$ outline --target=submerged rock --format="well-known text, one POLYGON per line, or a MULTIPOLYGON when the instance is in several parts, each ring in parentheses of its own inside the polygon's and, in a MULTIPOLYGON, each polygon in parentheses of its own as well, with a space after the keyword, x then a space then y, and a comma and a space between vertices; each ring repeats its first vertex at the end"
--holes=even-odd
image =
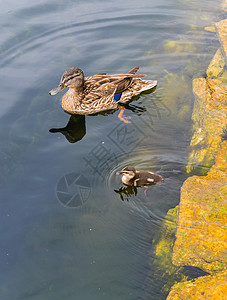
MULTIPOLYGON (((151 267, 152 266, 150 273, 147 277, 147 299, 148 299, 151 292, 149 288, 149 279, 154 277, 159 279, 159 281, 163 283, 161 291, 163 294, 167 294, 169 291, 171 286, 177 282, 185 281, 193 278, 184 274, 183 268, 173 265, 172 260, 172 252, 175 239, 176 228, 177 224, 178 216, 178 206, 169 210, 163 222, 163 225, 154 237, 153 242, 154 247, 150 254, 151 267)), ((153 287, 150 288, 153 289, 153 287)))
POLYGON ((196 52, 196 49, 194 44, 186 39, 187 38, 181 37, 178 41, 170 40, 164 43, 163 46, 165 52, 170 53, 191 53, 196 52))
POLYGON ((224 141, 217 156, 215 165, 212 167, 207 176, 193 176, 187 179, 184 183, 181 190, 181 198, 179 210, 179 218, 175 244, 173 250, 173 263, 178 266, 193 266, 198 267, 207 272, 212 273, 222 270, 227 267, 226 251, 227 247, 226 230, 227 217, 225 200, 227 199, 227 163, 226 159, 227 147, 227 141, 224 141))
POLYGON ((166 300, 173 300, 202 299, 210 299, 221 300, 226 299, 227 283, 227 271, 222 271, 224 272, 220 272, 214 276, 210 275, 211 276, 203 276, 191 281, 183 282, 177 284, 173 286, 166 300))
POLYGON ((207 26, 203 29, 206 31, 212 32, 216 32, 216 30, 214 26, 207 26))
POLYGON ((208 77, 213 77, 211 76, 217 77, 221 75, 224 69, 225 63, 224 57, 223 56, 221 52, 221 51, 220 47, 215 54, 209 66, 208 65, 207 74, 208 77))
POLYGON ((162 89, 163 89, 161 94, 165 104, 166 104, 172 113, 174 113, 174 117, 177 122, 181 122, 183 123, 189 119, 190 119, 191 105, 192 98, 191 83, 191 79, 187 76, 182 74, 170 73, 166 71, 167 75, 164 77, 164 81, 162 84, 162 89), (177 85, 177 89, 175 88, 177 85))

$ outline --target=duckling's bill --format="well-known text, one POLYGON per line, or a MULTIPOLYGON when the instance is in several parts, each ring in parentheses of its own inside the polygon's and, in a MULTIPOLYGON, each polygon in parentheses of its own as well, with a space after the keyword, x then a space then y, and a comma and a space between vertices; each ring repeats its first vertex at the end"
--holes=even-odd
POLYGON ((124 173, 122 171, 118 171, 117 173, 116 171, 116 175, 122 175, 124 173))

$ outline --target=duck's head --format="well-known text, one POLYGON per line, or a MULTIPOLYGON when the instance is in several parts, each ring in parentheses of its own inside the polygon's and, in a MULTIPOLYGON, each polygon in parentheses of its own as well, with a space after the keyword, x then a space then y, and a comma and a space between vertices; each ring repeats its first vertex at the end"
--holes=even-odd
POLYGON ((136 173, 136 169, 132 166, 126 166, 126 167, 122 169, 122 171, 116 173, 116 175, 122 175, 128 180, 129 180, 135 177, 136 173))
POLYGON ((59 84, 56 88, 51 90, 49 93, 51 95, 55 95, 61 91, 63 89, 67 87, 77 89, 82 87, 84 83, 84 75, 81 69, 80 69, 76 67, 72 67, 64 72, 62 76, 59 84))

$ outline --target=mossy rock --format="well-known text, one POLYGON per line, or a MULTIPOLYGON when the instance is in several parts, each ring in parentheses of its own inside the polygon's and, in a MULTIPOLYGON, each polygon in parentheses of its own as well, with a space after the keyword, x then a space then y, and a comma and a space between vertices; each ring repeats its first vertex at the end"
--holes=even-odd
MULTIPOLYGON (((169 210, 163 222, 163 225, 157 233, 153 240, 153 248, 150 255, 151 264, 152 268, 151 270, 152 274, 151 277, 158 278, 160 282, 163 282, 163 284, 161 292, 167 294, 173 284, 177 282, 185 281, 191 279, 183 273, 183 268, 172 265, 172 255, 173 247, 175 239, 176 228, 178 219, 178 205, 174 208, 169 210)), ((149 295, 149 275, 147 281, 148 291, 149 295)))
POLYGON ((172 254, 172 248, 173 246, 176 229, 178 217, 178 206, 176 206, 176 207, 169 210, 165 218, 162 229, 159 236, 158 240, 152 242, 155 242, 155 255, 160 257, 162 256, 166 258, 167 257, 167 253, 172 254))
POLYGON ((221 6, 224 11, 227 11, 227 0, 222 0, 222 2, 221 6))
POLYGON ((206 26, 204 29, 205 31, 212 32, 216 32, 215 26, 206 26))
POLYGON ((176 121, 184 123, 185 121, 190 119, 191 115, 191 102, 193 97, 192 92, 191 81, 189 77, 183 74, 171 73, 166 71, 167 75, 166 75, 162 84, 162 97, 165 103, 176 119, 176 121), (176 90, 176 86, 178 87, 176 90))
POLYGON ((179 210, 179 218, 176 236, 176 241, 173 250, 173 263, 178 266, 191 266, 198 267, 209 273, 214 273, 221 271, 227 267, 226 250, 227 247, 226 230, 227 217, 225 200, 227 199, 227 148, 227 141, 224 141, 216 158, 216 163, 210 170, 207 176, 193 176, 187 179, 184 183, 181 190, 181 198, 179 210))
POLYGON ((193 43, 188 41, 185 37, 181 37, 178 41, 170 40, 166 42, 163 44, 164 50, 165 52, 170 53, 191 53, 196 52, 196 48, 194 44, 193 43))
POLYGON ((225 60, 221 52, 221 51, 220 47, 215 54, 213 58, 208 67, 207 72, 207 76, 210 77, 217 77, 221 76, 222 73, 224 69, 225 65, 225 60))
POLYGON ((193 91, 195 96, 195 100, 192 117, 194 132, 190 143, 191 151, 189 158, 188 164, 186 168, 187 172, 193 171, 197 166, 202 167, 201 173, 205 174, 209 168, 213 165, 216 155, 220 147, 222 141, 222 137, 225 131, 227 124, 226 111, 227 95, 227 87, 221 80, 212 78, 204 79, 206 78, 198 78, 193 80, 193 91))
POLYGON ((221 300, 226 299, 227 289, 227 270, 219 273, 214 276, 210 275, 211 276, 203 276, 191 281, 182 282, 174 285, 171 290, 166 300, 201 300, 210 299, 221 300))
POLYGON ((221 48, 223 52, 224 57, 227 64, 227 37, 226 39, 227 33, 227 19, 225 19, 215 24, 216 29, 219 39, 219 40, 221 44, 221 48))

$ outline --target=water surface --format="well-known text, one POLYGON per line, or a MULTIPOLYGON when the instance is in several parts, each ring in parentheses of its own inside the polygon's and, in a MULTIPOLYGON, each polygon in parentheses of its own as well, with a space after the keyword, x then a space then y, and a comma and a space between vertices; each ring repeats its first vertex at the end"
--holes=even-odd
POLYGON ((163 220, 168 210, 179 203, 180 187, 187 176, 183 170, 187 162, 188 149, 191 133, 191 114, 192 104, 191 81, 194 76, 204 76, 204 72, 219 43, 214 34, 204 31, 204 27, 222 19, 219 2, 213 8, 213 1, 154 0, 130 1, 48 1, 19 1, 1 2, 1 40, 0 45, 1 87, 0 136, 1 194, 0 209, 1 215, 0 298, 5 300, 40 299, 165 299, 167 292, 162 289, 166 283, 162 278, 166 270, 157 267, 156 259, 153 254, 153 239, 163 225, 163 220), (118 112, 111 112, 94 116, 71 117, 62 110, 60 103, 62 93, 54 97, 48 96, 48 91, 56 86, 64 70, 73 66, 79 66, 86 75, 103 72, 114 73, 126 72, 136 65, 141 66, 141 72, 148 74, 147 79, 156 79, 159 83, 155 91, 145 94, 129 104, 126 115, 131 117, 132 123, 127 125, 121 122, 117 117, 118 112), (157 172, 165 178, 164 182, 149 189, 146 197, 142 189, 137 189, 137 194, 123 187, 115 173, 128 164, 157 172))

